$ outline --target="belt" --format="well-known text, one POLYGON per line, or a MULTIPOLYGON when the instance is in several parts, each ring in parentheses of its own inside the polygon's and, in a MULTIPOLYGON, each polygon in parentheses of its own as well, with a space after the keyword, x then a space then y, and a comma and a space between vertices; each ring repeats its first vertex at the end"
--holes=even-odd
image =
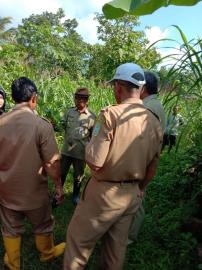
POLYGON ((134 183, 138 183, 141 181, 137 179, 132 179, 130 180, 123 180, 119 181, 107 180, 98 180, 101 182, 106 182, 116 184, 127 184, 128 183, 129 184, 134 183))

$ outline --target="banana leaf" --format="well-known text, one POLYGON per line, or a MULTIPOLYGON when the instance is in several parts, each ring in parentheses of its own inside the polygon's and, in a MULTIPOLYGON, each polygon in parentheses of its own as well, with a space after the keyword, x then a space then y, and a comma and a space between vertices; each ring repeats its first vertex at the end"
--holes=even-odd
POLYGON ((115 0, 105 4, 102 9, 104 14, 105 14, 106 18, 110 19, 114 19, 119 17, 123 17, 125 15, 134 15, 138 16, 151 14, 158 9, 162 7, 167 7, 168 5, 187 6, 191 6, 196 4, 202 0, 115 0))

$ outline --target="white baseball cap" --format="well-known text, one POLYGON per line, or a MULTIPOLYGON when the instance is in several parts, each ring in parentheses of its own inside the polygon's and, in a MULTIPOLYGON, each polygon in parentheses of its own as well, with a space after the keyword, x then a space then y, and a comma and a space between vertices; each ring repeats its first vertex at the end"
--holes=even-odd
POLYGON ((132 63, 126 63, 117 67, 114 77, 109 81, 109 83, 114 81, 115 80, 119 80, 128 81, 138 86, 142 86, 146 83, 145 79, 144 72, 140 66, 136 64, 132 63))

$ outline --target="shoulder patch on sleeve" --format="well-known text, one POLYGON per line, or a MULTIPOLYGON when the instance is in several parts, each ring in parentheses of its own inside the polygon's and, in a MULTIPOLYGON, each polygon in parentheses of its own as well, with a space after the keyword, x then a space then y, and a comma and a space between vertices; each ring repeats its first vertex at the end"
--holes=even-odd
POLYGON ((98 122, 96 122, 96 123, 93 130, 92 135, 93 136, 97 136, 99 133, 101 126, 102 125, 98 122))
POLYGON ((96 136, 98 135, 102 125, 106 122, 105 118, 103 114, 100 114, 97 119, 92 133, 92 136, 96 136))

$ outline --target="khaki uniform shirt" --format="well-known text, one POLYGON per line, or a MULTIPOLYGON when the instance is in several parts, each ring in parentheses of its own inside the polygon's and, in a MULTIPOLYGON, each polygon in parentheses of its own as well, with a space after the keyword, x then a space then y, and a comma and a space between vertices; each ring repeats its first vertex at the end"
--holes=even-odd
POLYGON ((161 123, 161 125, 164 132, 166 128, 166 114, 162 105, 159 99, 158 99, 156 94, 152 94, 154 95, 150 95, 143 99, 143 103, 145 106, 147 108, 157 115, 161 123))
POLYGON ((52 127, 50 123, 34 114, 32 110, 28 107, 26 103, 22 103, 17 105, 9 112, 1 116, 0 121, 0 204, 10 209, 17 210, 30 210, 40 208, 43 204, 48 202, 48 187, 47 176, 43 169, 43 165, 48 162, 53 162, 59 159, 59 154, 52 127))
POLYGON ((65 128, 64 145, 63 143, 62 154, 64 155, 83 160, 85 159, 85 149, 86 143, 90 141, 90 139, 95 121, 96 116, 92 112, 87 109, 82 113, 78 111, 76 107, 73 107, 68 110, 64 115, 63 119, 62 120, 65 128))
POLYGON ((142 101, 138 99, 131 98, 126 100, 121 104, 113 106, 110 106, 102 110, 94 129, 92 138, 86 149, 86 161, 96 166, 101 167, 101 169, 97 171, 92 171, 93 177, 99 181, 110 180, 110 181, 139 180, 143 180, 145 176, 147 167, 151 162, 156 166, 160 155, 162 138, 162 129, 159 120, 149 111, 144 107, 142 101))

